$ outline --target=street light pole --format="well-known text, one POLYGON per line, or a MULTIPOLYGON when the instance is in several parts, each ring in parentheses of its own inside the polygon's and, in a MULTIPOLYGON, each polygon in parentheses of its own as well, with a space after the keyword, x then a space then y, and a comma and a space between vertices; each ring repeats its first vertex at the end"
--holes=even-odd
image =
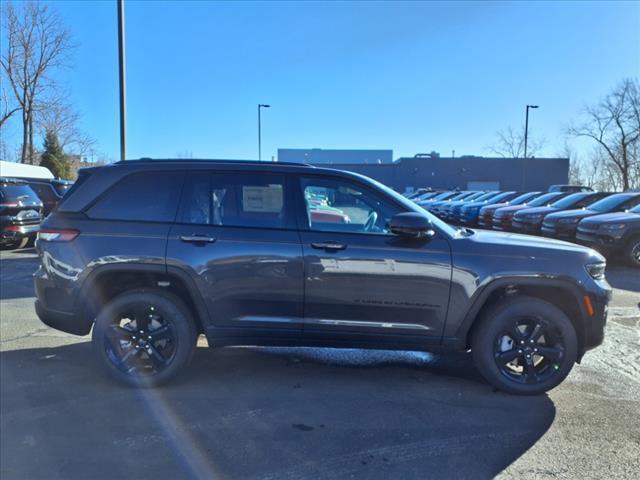
POLYGON ((261 108, 270 108, 270 105, 266 104, 258 104, 258 139, 259 161, 261 161, 261 108))
POLYGON ((126 159, 126 102, 125 79, 125 40, 124 17, 124 0, 117 0, 118 38, 119 77, 119 104, 120 126, 120 158, 122 162, 126 159))
POLYGON ((523 171, 522 188, 524 191, 526 182, 526 161, 527 157, 528 137, 529 110, 530 109, 536 109, 540 107, 537 105, 526 105, 525 131, 524 140, 524 148, 523 171))

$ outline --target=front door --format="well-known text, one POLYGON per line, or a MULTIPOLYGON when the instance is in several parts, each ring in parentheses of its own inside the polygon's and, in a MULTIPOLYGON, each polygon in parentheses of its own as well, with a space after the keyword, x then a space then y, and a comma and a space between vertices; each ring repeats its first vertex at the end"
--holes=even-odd
POLYGON ((170 232, 167 250, 167 267, 186 269, 205 301, 211 320, 212 333, 221 336, 259 336, 274 331, 281 336, 298 336, 302 333, 303 311, 303 274, 302 251, 295 223, 287 178, 283 174, 234 172, 223 171, 188 175, 184 188, 176 222, 170 232))
POLYGON ((388 224, 392 216, 404 210, 401 205, 364 184, 339 177, 310 176, 301 178, 298 204, 303 203, 299 217, 305 265, 305 337, 369 340, 373 341, 401 339, 439 342, 443 332, 449 296, 451 272, 451 253, 447 240, 439 234, 427 240, 406 239, 389 233, 388 224))

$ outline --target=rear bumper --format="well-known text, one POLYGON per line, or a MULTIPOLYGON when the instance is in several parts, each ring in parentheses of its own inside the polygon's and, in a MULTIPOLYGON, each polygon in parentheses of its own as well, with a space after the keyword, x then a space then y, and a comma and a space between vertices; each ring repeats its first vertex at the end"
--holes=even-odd
POLYGON ((68 333, 79 335, 85 335, 90 332, 93 321, 88 315, 81 315, 82 309, 77 307, 74 294, 69 290, 56 285, 40 268, 34 275, 34 286, 36 297, 35 307, 36 313, 40 320, 46 325, 52 328, 68 333))
POLYGON ((26 237, 32 238, 36 236, 40 228, 40 224, 33 225, 10 225, 5 227, 0 233, 0 244, 10 244, 20 240, 26 237))
POLYGON ((36 313, 40 320, 46 325, 57 330, 76 335, 87 335, 91 329, 91 323, 78 317, 75 313, 62 312, 46 308, 40 300, 35 300, 35 307, 36 313))

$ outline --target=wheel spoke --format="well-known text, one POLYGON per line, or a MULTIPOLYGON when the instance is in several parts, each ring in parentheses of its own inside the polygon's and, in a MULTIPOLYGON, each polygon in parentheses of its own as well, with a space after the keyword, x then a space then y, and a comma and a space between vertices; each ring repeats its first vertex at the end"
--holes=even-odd
POLYGON ((147 348, 147 353, 153 364, 156 369, 159 369, 165 366, 166 362, 166 358, 162 355, 156 347, 150 344, 149 344, 147 348))
POLYGON ((563 351, 561 348, 555 347, 549 347, 537 346, 537 354, 545 358, 552 360, 559 360, 562 355, 563 351))
POLYGON ((106 335, 112 340, 123 341, 131 341, 131 338, 134 333, 118 325, 111 325, 106 335))
POLYGON ((505 364, 510 362, 517 358, 520 354, 517 349, 513 349, 498 353, 496 356, 497 360, 502 364, 505 364))
POLYGON ((533 340, 535 342, 542 336, 543 330, 542 332, 542 327, 540 323, 536 323, 533 328, 528 338, 529 340, 533 340))
POLYGON ((511 335, 513 339, 519 343, 521 341, 525 340, 525 336, 522 333, 517 324, 515 324, 511 330, 511 335))
MULTIPOLYGON (((524 372, 527 384, 537 383, 539 380, 535 367, 532 361, 524 361, 524 372)), ((530 360, 532 359, 527 359, 530 360)))
POLYGON ((134 313, 137 329, 147 331, 149 324, 149 317, 151 312, 149 306, 140 305, 136 307, 134 313))
POLYGON ((163 325, 158 328, 149 332, 149 334, 154 342, 160 340, 168 339, 172 338, 172 334, 171 329, 169 325, 163 325))

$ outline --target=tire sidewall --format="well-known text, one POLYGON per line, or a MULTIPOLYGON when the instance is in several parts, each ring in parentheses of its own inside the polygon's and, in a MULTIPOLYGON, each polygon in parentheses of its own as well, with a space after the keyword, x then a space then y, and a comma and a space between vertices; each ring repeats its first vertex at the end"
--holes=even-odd
POLYGON ((472 341, 472 354, 478 369, 488 382, 500 390, 510 393, 522 395, 536 395, 541 394, 557 386, 567 377, 576 361, 578 349, 577 335, 571 322, 561 310, 546 301, 529 297, 520 297, 505 301, 490 310, 484 315, 472 341), (494 342, 498 334, 512 324, 514 317, 537 317, 551 324, 559 330, 563 339, 565 351, 560 369, 550 378, 542 382, 532 385, 518 383, 510 379, 501 373, 494 359, 494 342))
POLYGON ((630 239, 625 250, 625 259, 628 264, 633 267, 640 267, 640 263, 637 262, 633 257, 633 251, 636 246, 640 243, 640 236, 635 236, 630 239))
POLYGON ((92 336, 93 349, 98 362, 107 373, 119 381, 134 387, 151 387, 163 384, 175 377, 189 362, 194 354, 197 337, 197 332, 191 315, 184 303, 172 294, 158 290, 146 289, 141 289, 120 294, 104 306, 97 316, 93 329, 92 336), (104 347, 105 337, 105 330, 111 323, 114 316, 124 308, 139 303, 147 303, 157 306, 170 317, 171 324, 174 328, 176 348, 175 353, 169 365, 159 373, 144 377, 127 374, 116 367, 108 357, 104 347))

